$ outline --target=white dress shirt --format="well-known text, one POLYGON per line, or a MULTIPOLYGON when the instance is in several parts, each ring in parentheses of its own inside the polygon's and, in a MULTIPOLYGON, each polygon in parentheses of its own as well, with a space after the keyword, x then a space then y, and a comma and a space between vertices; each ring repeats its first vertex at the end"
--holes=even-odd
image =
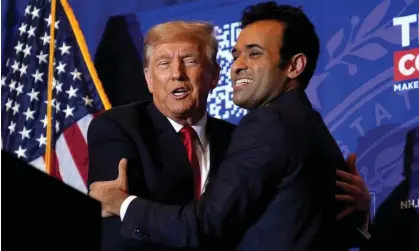
MULTIPOLYGON (((210 167, 210 154, 209 143, 208 138, 206 134, 207 114, 205 114, 196 124, 191 127, 197 132, 197 134, 199 139, 195 140, 194 144, 201 172, 201 195, 205 190, 206 185, 210 167)), ((121 206, 120 211, 120 217, 122 222, 129 205, 137 196, 132 195, 125 199, 121 206)), ((176 132, 178 134, 183 127, 184 126, 174 121, 169 118, 167 118, 172 125, 176 132)))

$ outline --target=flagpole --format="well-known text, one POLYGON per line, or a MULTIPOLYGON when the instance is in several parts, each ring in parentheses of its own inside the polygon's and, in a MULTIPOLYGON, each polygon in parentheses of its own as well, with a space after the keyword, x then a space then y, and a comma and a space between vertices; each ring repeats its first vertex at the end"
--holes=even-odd
POLYGON ((51 19, 50 32, 49 55, 48 75, 47 94, 47 139, 45 159, 46 170, 47 174, 51 174, 51 165, 52 137, 52 122, 53 124, 52 115, 52 87, 54 76, 54 70, 55 34, 56 7, 56 0, 51 0, 51 19))
POLYGON ((68 19, 73 32, 82 55, 97 91, 106 111, 112 107, 105 92, 102 84, 99 78, 89 52, 88 49, 87 44, 85 40, 81 29, 76 18, 72 9, 67 0, 60 0, 61 4, 68 19))

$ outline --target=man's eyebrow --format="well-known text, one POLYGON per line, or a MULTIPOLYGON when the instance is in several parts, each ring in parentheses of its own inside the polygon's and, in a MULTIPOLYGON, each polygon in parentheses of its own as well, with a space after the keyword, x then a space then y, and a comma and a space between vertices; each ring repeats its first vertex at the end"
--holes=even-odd
POLYGON ((195 57, 199 57, 200 55, 200 53, 190 52, 186 52, 188 53, 181 54, 181 58, 195 57))
POLYGON ((251 44, 244 46, 247 48, 245 49, 249 49, 256 48, 263 49, 260 45, 256 44, 251 44))
MULTIPOLYGON (((245 46, 246 49, 250 49, 255 48, 263 49, 260 45, 256 44, 249 44, 245 46)), ((237 48, 233 48, 231 52, 231 53, 235 53, 239 50, 237 48)))
POLYGON ((155 57, 157 59, 164 59, 171 58, 169 57, 171 56, 166 53, 158 53, 160 54, 156 54, 155 57))

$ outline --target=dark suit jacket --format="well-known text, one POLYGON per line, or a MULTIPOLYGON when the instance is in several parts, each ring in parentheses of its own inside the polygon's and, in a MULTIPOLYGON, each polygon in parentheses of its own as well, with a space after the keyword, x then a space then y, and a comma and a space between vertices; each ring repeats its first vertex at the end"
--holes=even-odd
MULTIPOLYGON (((151 102, 147 101, 110 109, 92 121, 88 129, 89 167, 88 183, 111 180, 118 177, 118 164, 121 158, 128 158, 128 177, 129 193, 169 205, 185 204, 193 200, 193 181, 192 170, 189 164, 186 151, 178 135, 166 117, 161 114, 151 102)), ((160 246, 153 244, 125 238, 120 234, 121 226, 120 218, 115 217, 102 220, 102 250, 166 250, 160 246)), ((224 121, 209 117, 206 128, 210 146, 210 168, 209 179, 213 175, 220 163, 225 153, 235 126, 224 121)), ((130 218, 126 218, 125 222, 129 222, 130 218)))
POLYGON ((343 243, 336 243, 336 234, 342 234, 335 220, 336 214, 342 207, 335 202, 335 181, 337 168, 349 171, 338 146, 326 127, 319 113, 313 110, 309 101, 303 91, 289 91, 277 98, 268 106, 252 111, 244 117, 235 131, 226 155, 215 177, 200 200, 183 206, 168 206, 141 198, 134 199, 128 208, 122 228, 122 232, 125 237, 140 240, 146 240, 176 247, 214 247, 221 246, 227 249, 244 250, 325 250, 325 248, 339 249, 343 243))

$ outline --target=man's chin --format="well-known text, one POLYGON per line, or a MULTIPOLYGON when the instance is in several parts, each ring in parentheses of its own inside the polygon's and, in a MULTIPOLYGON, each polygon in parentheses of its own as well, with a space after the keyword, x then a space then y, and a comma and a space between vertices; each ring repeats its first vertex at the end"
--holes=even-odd
POLYGON ((175 111, 179 111, 191 109, 193 101, 188 98, 187 99, 183 99, 179 100, 173 99, 167 100, 166 105, 169 109, 175 111))
POLYGON ((171 113, 177 117, 188 117, 192 115, 196 109, 191 103, 187 102, 181 102, 177 101, 177 102, 172 103, 167 106, 170 113, 171 113))
POLYGON ((247 107, 250 107, 249 100, 239 96, 233 96, 233 103, 237 106, 244 109, 250 109, 247 107))

